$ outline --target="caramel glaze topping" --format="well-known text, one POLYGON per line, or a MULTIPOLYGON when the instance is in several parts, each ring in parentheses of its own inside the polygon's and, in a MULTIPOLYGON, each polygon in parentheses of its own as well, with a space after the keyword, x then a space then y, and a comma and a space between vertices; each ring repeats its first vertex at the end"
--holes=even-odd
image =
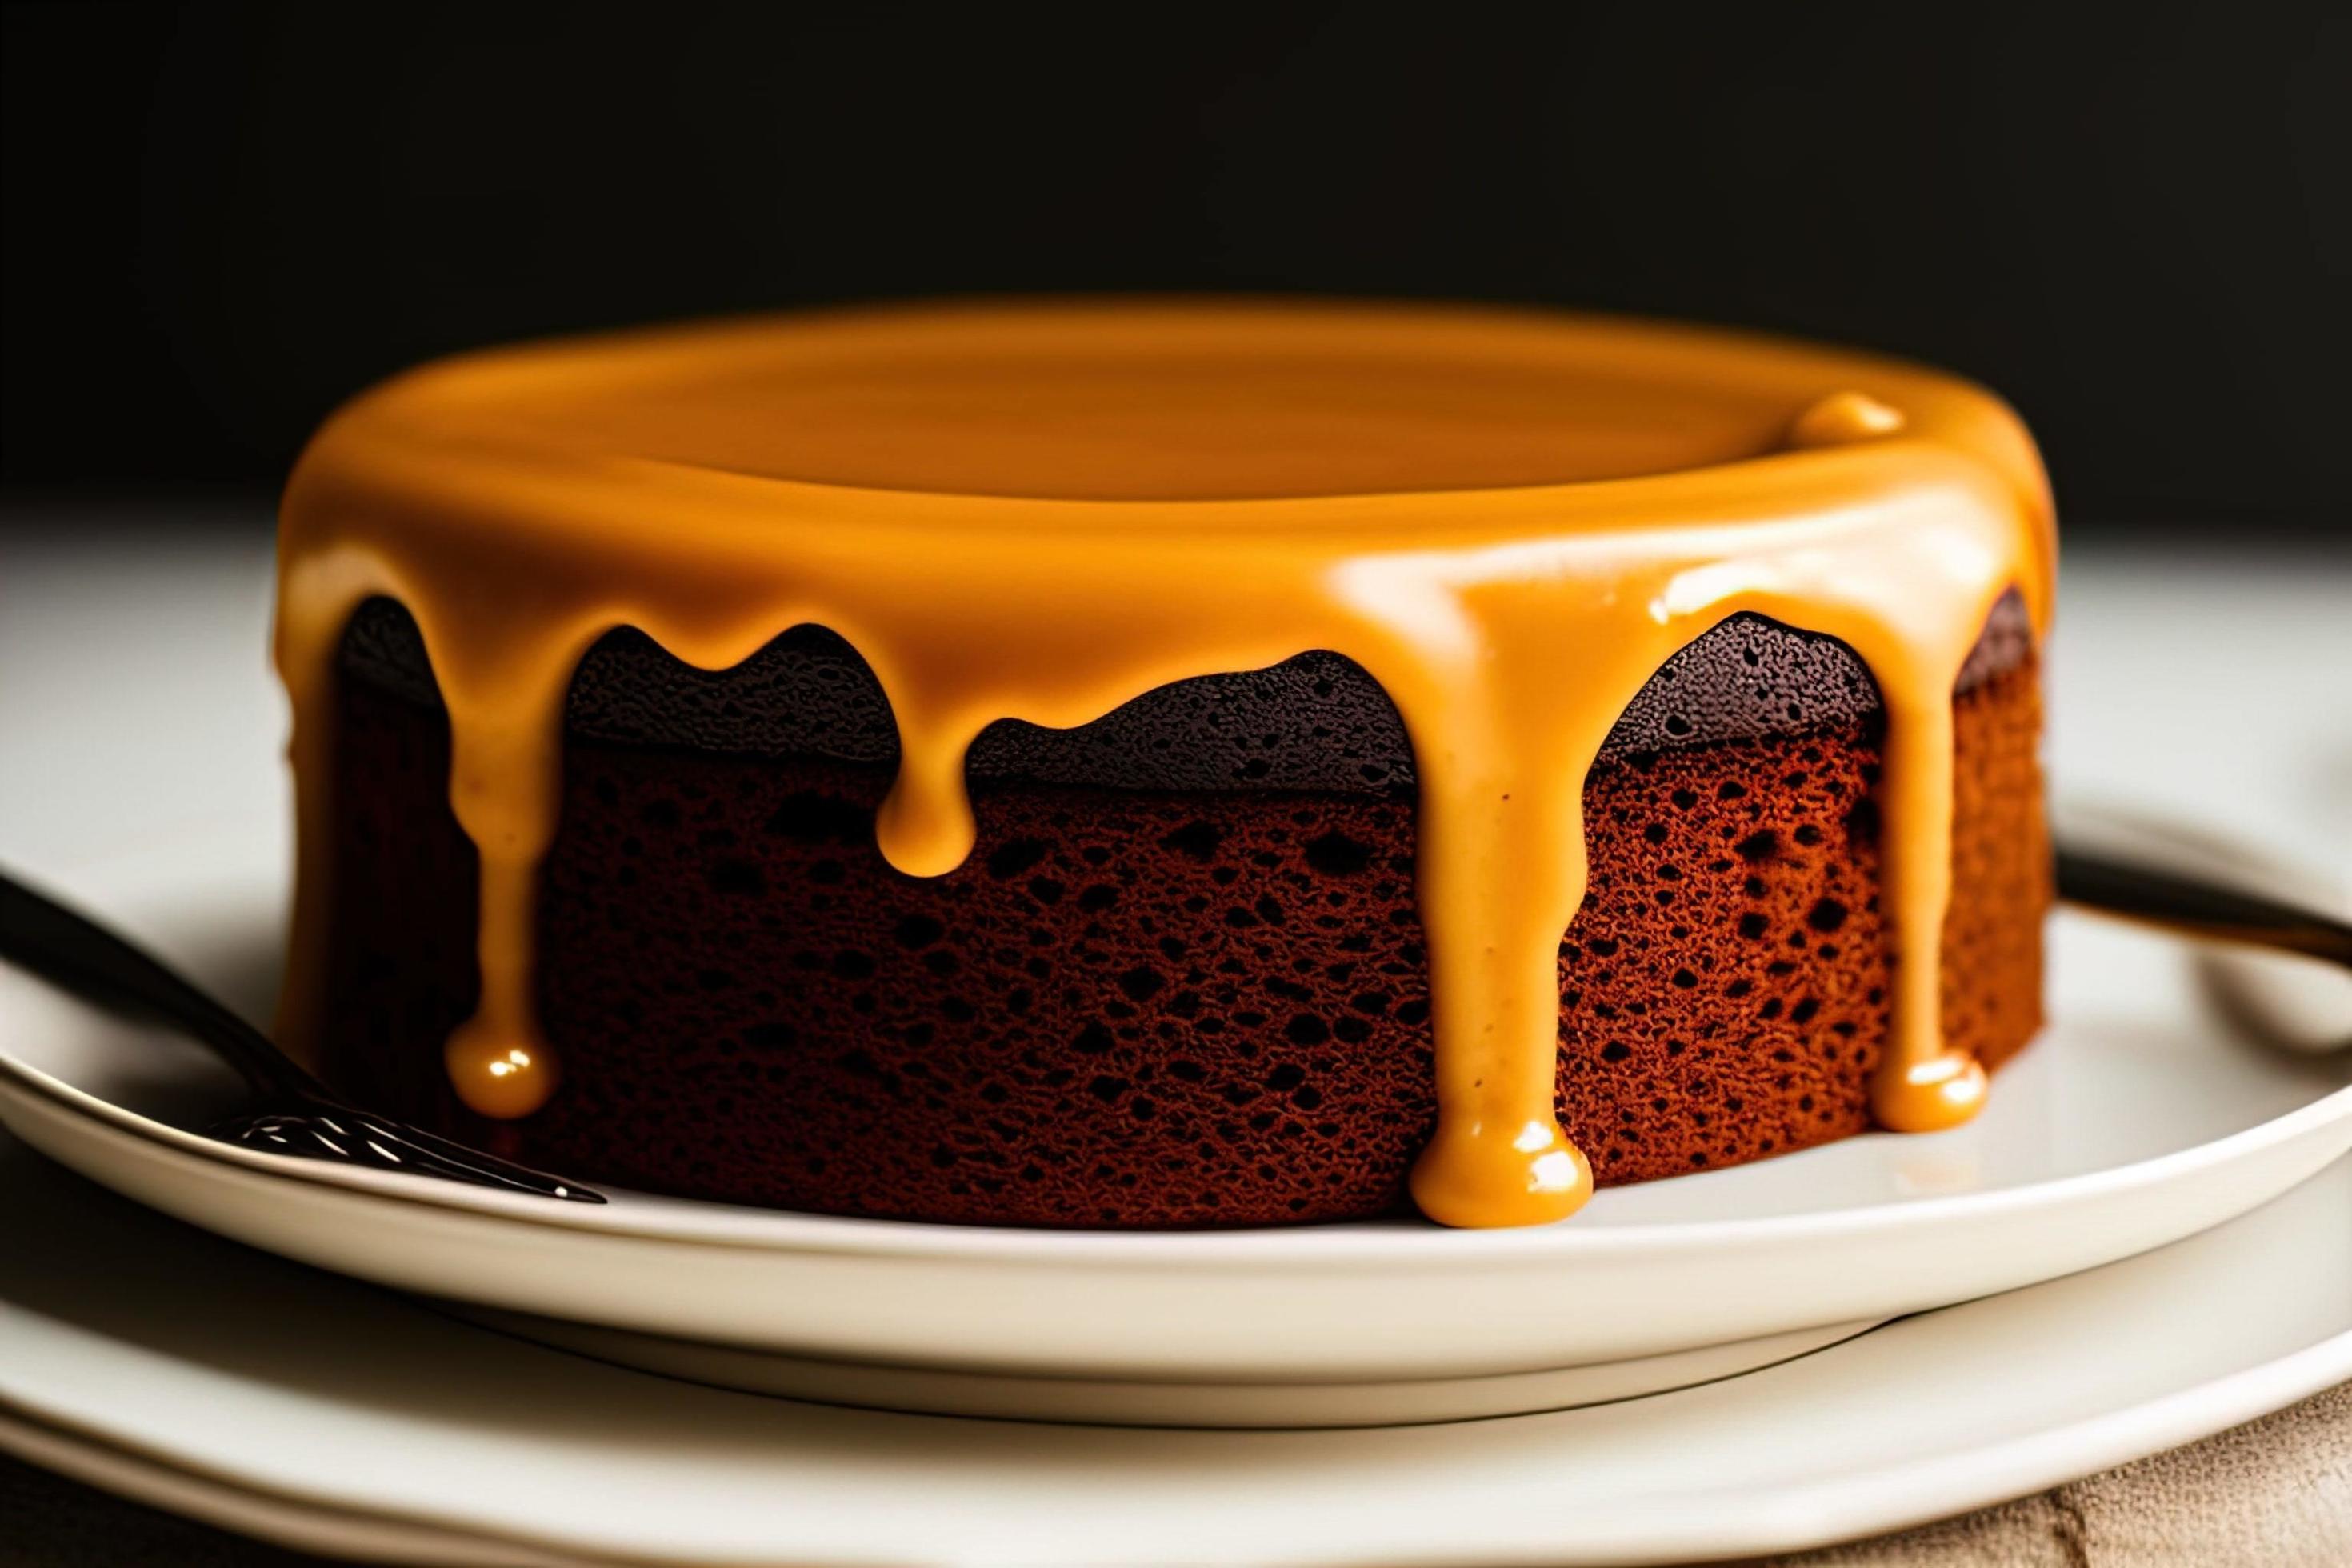
POLYGON ((299 851, 294 944, 280 1024, 298 1046, 313 1025, 321 965, 336 644, 352 610, 375 594, 404 602, 420 626, 452 725, 454 813, 480 854, 479 1008, 446 1045, 457 1092, 485 1116, 527 1117, 554 1090, 561 1068, 534 1021, 535 870, 557 827, 564 696, 576 662, 603 632, 630 625, 693 665, 725 668, 803 621, 836 630, 868 660, 896 714, 903 762, 877 823, 882 853, 913 877, 953 871, 975 840, 964 753, 992 720, 1073 727, 1173 679, 1264 667, 1317 647, 1348 656, 1382 684, 1405 722, 1420 773, 1416 887, 1431 962, 1439 1124, 1411 1180, 1423 1212, 1449 1226, 1519 1226, 1564 1217, 1590 1195, 1591 1170, 1553 1116, 1559 945, 1586 891, 1581 784, 1614 720, 1663 661, 1726 616, 1751 611, 1847 642, 1872 669, 1886 710, 1885 889, 1897 958, 1889 1039, 1873 1096, 1884 1126, 1926 1131, 1967 1121, 1986 1092, 1982 1068, 1939 1040, 1937 952, 1950 876, 1953 684, 1990 607, 2011 584, 2046 628, 2055 558, 2048 490, 2029 437, 2002 404, 1970 384, 1898 363, 1696 329, 1504 310, 1254 301, 942 306, 740 321, 488 353, 411 372, 334 416, 297 466, 283 508, 276 659, 291 698, 299 851))

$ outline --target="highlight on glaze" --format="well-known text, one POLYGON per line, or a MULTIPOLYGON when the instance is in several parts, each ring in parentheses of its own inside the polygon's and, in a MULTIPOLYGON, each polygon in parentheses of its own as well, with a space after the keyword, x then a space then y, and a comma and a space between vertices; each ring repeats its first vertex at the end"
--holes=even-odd
POLYGON ((938 307, 760 320, 507 351, 429 366, 364 395, 331 420, 297 468, 282 512, 277 658, 292 702, 299 869, 282 1031, 301 1043, 315 1020, 325 898, 336 643, 352 611, 377 594, 403 602, 419 626, 450 719, 454 812, 480 856, 479 1007, 446 1046, 454 1088, 481 1115, 527 1117, 556 1089, 562 1068, 534 1020, 535 871, 557 828, 563 704, 573 667, 603 632, 633 626, 688 663, 724 669, 803 621, 839 632, 869 663, 896 715, 903 761, 876 824, 882 853, 909 876, 951 872, 974 843, 964 753, 993 720, 1074 727, 1171 680, 1266 666, 1318 647, 1352 658, 1387 690, 1418 762, 1417 896, 1429 947, 1439 1121, 1410 1181, 1422 1212, 1449 1226, 1526 1226, 1564 1217, 1591 1194, 1591 1169, 1554 1118, 1559 943, 1586 892, 1581 787, 1612 723, 1660 664, 1726 617, 1749 611, 1848 643, 1874 674, 1885 706, 1884 892, 1896 961, 1888 1040, 1872 1097, 1883 1126, 1925 1131, 1967 1121, 1985 1095, 1983 1068, 1940 1040, 1938 946, 1950 885, 1953 685, 1993 603, 2013 585, 2045 629, 2054 561, 2048 493, 2030 440, 1998 400, 1953 378, 1888 362, 1725 333, 1569 316, 1422 307, 1175 301, 938 307))

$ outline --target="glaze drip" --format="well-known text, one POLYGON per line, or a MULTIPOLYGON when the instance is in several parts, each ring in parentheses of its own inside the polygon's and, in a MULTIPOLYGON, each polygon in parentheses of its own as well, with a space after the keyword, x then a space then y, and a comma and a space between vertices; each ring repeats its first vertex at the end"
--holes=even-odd
POLYGON ((633 626, 688 664, 723 669, 805 621, 839 632, 871 666, 898 725, 900 771, 876 824, 883 854, 909 876, 952 872, 973 844, 965 752, 994 720, 1074 727, 1167 682, 1328 650, 1354 660, 1385 689, 1406 726, 1419 773, 1418 899, 1428 941, 1440 1121, 1411 1182, 1423 1212, 1453 1226, 1535 1225, 1570 1214, 1591 1192, 1591 1171, 1553 1119, 1559 945, 1586 892, 1581 785, 1616 719, 1661 664, 1725 617, 1750 612, 1845 641, 1876 677, 1887 713, 1885 889, 1896 954, 1889 1042, 1873 1097, 1882 1124, 1922 1131, 1966 1120, 1984 1095, 1983 1070, 1940 1042, 1937 953, 1950 880, 1952 688, 1994 602, 2013 584, 2046 626, 2053 552, 2047 493, 2029 440, 1998 401, 1916 367, 1726 334, 1503 311, 1264 304, 973 306, 754 321, 510 351, 427 367, 362 397, 331 420, 298 467, 283 511, 278 660, 292 700, 300 866, 284 1031, 299 1042, 317 1016, 336 640, 358 603, 383 594, 414 614, 451 720, 453 807, 480 855, 479 1007, 446 1047, 453 1085, 483 1115, 528 1116, 556 1089, 561 1068, 534 1020, 535 870, 556 829, 565 689, 582 654, 608 629, 633 626))

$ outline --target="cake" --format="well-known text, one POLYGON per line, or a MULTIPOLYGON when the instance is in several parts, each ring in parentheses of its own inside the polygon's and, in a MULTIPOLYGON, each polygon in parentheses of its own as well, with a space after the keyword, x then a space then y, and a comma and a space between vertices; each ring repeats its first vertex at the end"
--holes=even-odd
POLYGON ((965 1224, 1139 1227, 1325 1222, 1418 1208, 1448 1225, 1527 1225, 1570 1214, 1592 1187, 1721 1168, 1870 1131, 1956 1126, 2037 1028, 2049 852, 2042 824, 2037 658, 2054 555, 2045 482, 2023 429, 1989 394, 1917 366, 1730 333, 1537 313, 1426 307, 1178 301, 937 306, 749 321, 501 351, 412 372, 338 413, 300 461, 283 513, 278 659, 294 703, 299 873, 282 1029, 344 1093, 387 1113, 590 1182, 815 1212, 965 1224))

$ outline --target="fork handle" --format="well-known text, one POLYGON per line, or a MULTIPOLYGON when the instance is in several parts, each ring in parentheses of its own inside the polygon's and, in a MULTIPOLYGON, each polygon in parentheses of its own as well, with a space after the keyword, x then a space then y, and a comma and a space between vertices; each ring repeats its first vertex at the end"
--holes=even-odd
POLYGON ((268 1037, 236 1013, 142 949, 0 869, 0 955, 108 1009, 142 1011, 162 1016, 212 1047, 258 1093, 331 1099, 318 1080, 285 1056, 268 1037))
POLYGON ((2057 892, 2061 900, 2109 914, 2152 923, 2193 937, 2256 946, 2296 953, 2352 970, 2352 925, 2313 910, 2237 891, 2145 863, 2093 853, 2061 843, 2055 855, 2057 892))

